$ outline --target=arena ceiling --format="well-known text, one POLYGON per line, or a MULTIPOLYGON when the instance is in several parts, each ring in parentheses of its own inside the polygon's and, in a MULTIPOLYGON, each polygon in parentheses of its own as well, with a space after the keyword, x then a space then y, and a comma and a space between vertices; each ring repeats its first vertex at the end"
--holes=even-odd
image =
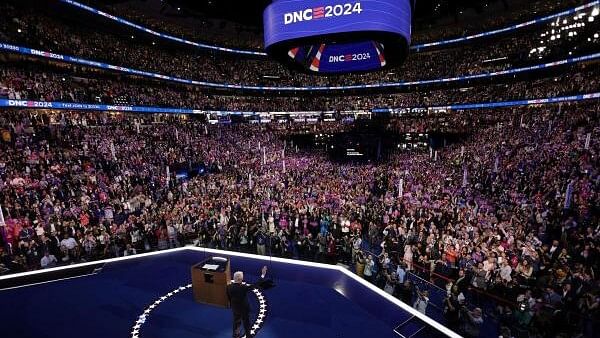
MULTIPOLYGON (((227 20, 257 27, 262 27, 262 11, 273 0, 250 0, 246 1, 234 0, 161 0, 165 12, 173 13, 172 9, 179 9, 179 15, 195 15, 227 20)), ((487 13, 493 13, 500 9, 506 9, 515 4, 528 2, 526 0, 415 0, 416 5, 414 19, 425 24, 431 24, 439 21, 471 19, 475 16, 487 13)), ((132 0, 105 0, 99 2, 110 3, 118 3, 127 2, 132 0)), ((133 0, 134 1, 154 1, 152 0, 133 0)))

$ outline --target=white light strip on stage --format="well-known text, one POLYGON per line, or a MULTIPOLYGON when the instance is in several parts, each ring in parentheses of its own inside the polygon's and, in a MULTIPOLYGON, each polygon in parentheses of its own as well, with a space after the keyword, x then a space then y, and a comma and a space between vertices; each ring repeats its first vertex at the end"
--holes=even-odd
POLYGON ((29 284, 25 284, 17 286, 10 287, 4 288, 0 288, 0 292, 3 291, 11 290, 28 287, 41 285, 50 283, 54 282, 63 281, 79 278, 95 275, 95 273, 88 273, 90 274, 79 275, 70 277, 62 278, 55 279, 46 281, 33 283, 29 284))
POLYGON ((439 323, 399 300, 373 285, 347 269, 340 266, 290 259, 237 252, 190 246, 178 248, 123 257, 113 258, 54 268, 27 272, 4 276, 0 276, 0 280, 4 280, 13 278, 39 274, 90 265, 115 262, 158 255, 171 253, 179 251, 188 250, 207 253, 241 257, 265 261, 271 260, 280 263, 305 266, 339 271, 391 302, 403 310, 420 319, 428 325, 433 327, 450 338, 461 338, 461 336, 439 323))
POLYGON ((403 310, 420 319, 428 325, 433 327, 444 334, 449 337, 458 338, 462 337, 453 331, 424 314, 407 304, 387 293, 384 290, 377 287, 374 284, 370 283, 349 270, 341 267, 339 267, 339 271, 340 271, 361 284, 394 304, 399 307, 403 310))
POLYGON ((161 251, 157 251, 121 257, 106 259, 74 264, 63 266, 38 270, 0 276, 0 280, 6 280, 21 277, 33 275, 42 274, 50 272, 82 267, 92 265, 123 261, 131 259, 140 258, 164 254, 180 251, 186 250, 186 247, 180 247, 161 251))
POLYGON ((204 252, 214 254, 224 254, 232 256, 248 258, 257 260, 270 261, 304 266, 334 270, 339 270, 338 266, 327 264, 298 260, 267 256, 239 252, 218 250, 219 249, 214 249, 198 247, 186 247, 189 249, 200 252, 204 252))

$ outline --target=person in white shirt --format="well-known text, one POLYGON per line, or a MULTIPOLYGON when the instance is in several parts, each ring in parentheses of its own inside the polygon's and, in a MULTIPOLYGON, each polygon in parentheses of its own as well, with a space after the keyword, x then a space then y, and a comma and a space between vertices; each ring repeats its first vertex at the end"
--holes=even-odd
POLYGON ((169 224, 167 227, 168 238, 169 242, 169 248, 172 248, 180 246, 177 240, 177 231, 173 224, 169 224))
POLYGON ((69 235, 65 235, 63 240, 61 242, 61 246, 66 248, 68 250, 73 250, 77 245, 77 243, 74 238, 70 237, 67 236, 69 235))
POLYGON ((509 261, 504 260, 502 264, 502 266, 500 270, 500 276, 504 281, 509 282, 512 280, 511 273, 512 273, 512 269, 508 262, 509 261))
POLYGON ((137 245, 138 241, 142 240, 141 239, 141 235, 139 229, 138 230, 137 228, 132 231, 131 231, 130 235, 131 239, 131 243, 135 246, 137 245))
POLYGON ((274 219, 273 215, 270 215, 267 220, 269 232, 272 233, 276 230, 275 229, 274 219))
POLYGON ((396 274, 398 279, 398 283, 401 284, 403 284, 404 283, 406 274, 405 265, 404 263, 401 263, 397 265, 396 274))
POLYGON ((50 268, 56 266, 57 262, 57 260, 55 256, 50 254, 47 251, 44 256, 42 258, 40 262, 41 268, 50 268))
POLYGON ((370 282, 372 281, 373 273, 373 269, 375 265, 372 255, 369 255, 366 260, 363 274, 364 274, 365 279, 369 281, 370 282))
POLYGON ((65 232, 64 238, 60 243, 60 245, 61 251, 66 255, 63 257, 63 261, 66 261, 70 259, 78 256, 78 244, 74 238, 69 236, 65 232))
POLYGON ((413 306, 416 309, 420 312, 424 314, 426 314, 426 309, 428 305, 429 300, 428 296, 428 292, 427 290, 423 291, 421 291, 417 288, 416 293, 417 291, 417 298, 413 306))
POLYGON ((350 226, 349 228, 350 222, 348 221, 342 221, 342 225, 341 230, 342 234, 349 234, 350 230, 350 226))

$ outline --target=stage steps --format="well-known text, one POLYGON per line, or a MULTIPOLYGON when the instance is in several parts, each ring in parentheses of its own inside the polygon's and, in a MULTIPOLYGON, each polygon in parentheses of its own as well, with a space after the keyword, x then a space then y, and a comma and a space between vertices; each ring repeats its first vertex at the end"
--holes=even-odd
POLYGON ((408 338, 417 337, 419 333, 420 333, 425 329, 427 325, 420 319, 414 316, 411 317, 403 322, 394 329, 394 332, 398 334, 401 338, 408 338))

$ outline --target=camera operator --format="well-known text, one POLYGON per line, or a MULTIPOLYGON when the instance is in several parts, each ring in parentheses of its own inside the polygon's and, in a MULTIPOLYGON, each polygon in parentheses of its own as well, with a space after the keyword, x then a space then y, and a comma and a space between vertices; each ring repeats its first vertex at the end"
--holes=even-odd
POLYGON ((255 235, 255 239, 257 250, 257 254, 262 255, 266 255, 266 247, 267 237, 264 232, 262 226, 259 226, 258 229, 257 233, 255 235))
POLYGON ((447 297, 444 300, 444 306, 443 310, 447 321, 447 327, 454 331, 458 331, 460 324, 460 303, 458 299, 459 292, 457 287, 453 286, 451 291, 447 293, 447 297))
POLYGON ((465 337, 470 338, 475 338, 479 337, 480 330, 483 323, 482 312, 481 308, 476 308, 470 312, 466 306, 462 306, 460 310, 461 316, 461 332, 465 337))

